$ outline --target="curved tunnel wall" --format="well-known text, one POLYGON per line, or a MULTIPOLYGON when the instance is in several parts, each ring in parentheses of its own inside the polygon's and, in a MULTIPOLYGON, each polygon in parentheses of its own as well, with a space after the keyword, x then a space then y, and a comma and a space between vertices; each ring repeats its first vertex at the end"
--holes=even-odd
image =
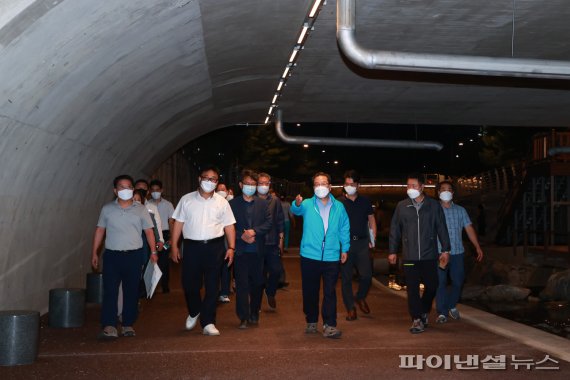
MULTIPOLYGON (((244 121, 261 120, 286 52, 257 60, 246 54, 248 23, 260 20, 255 10, 256 1, 241 1, 239 9, 229 1, 164 0, 94 1, 90 0, 44 1, 6 0, 0 26, 0 190, 3 200, 0 204, 0 309, 27 308, 46 311, 49 288, 66 286, 83 286, 86 272, 90 270, 90 249, 93 230, 102 204, 111 198, 112 178, 121 173, 139 176, 150 173, 183 144, 211 130, 244 121), (216 33, 228 33, 226 40, 214 39, 216 33), (240 25, 234 16, 239 12, 251 14, 240 18, 240 25), (204 40, 210 37, 213 42, 208 46, 204 40)), ((282 13, 279 19, 269 17, 265 22, 284 29, 284 38, 290 39, 296 25, 282 13)), ((299 1, 299 10, 290 17, 300 20, 309 1, 299 1)), ((276 15, 280 4, 274 4, 276 15)), ((268 46, 258 46, 260 52, 268 46)))

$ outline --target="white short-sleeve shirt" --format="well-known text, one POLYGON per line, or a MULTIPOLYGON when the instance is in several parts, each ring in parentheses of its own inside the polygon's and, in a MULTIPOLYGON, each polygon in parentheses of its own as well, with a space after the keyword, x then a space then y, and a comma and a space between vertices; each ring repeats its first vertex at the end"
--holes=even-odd
POLYGON ((184 223, 182 232, 185 239, 198 240, 208 240, 220 237, 224 235, 224 227, 235 224, 235 219, 232 210, 227 200, 214 192, 212 197, 205 199, 196 191, 183 196, 179 202, 172 216, 176 221, 184 223))

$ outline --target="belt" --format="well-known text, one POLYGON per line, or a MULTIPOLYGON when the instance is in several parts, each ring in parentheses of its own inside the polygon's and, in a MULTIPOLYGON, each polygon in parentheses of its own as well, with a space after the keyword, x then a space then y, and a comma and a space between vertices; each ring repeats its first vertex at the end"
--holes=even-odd
POLYGON ((350 238, 353 240, 369 239, 368 238, 368 236, 358 236, 354 235, 350 238))
POLYGON ((122 253, 130 253, 141 250, 142 248, 141 246, 141 248, 130 250, 117 250, 105 249, 108 251, 122 253))
POLYGON ((194 243, 207 244, 214 243, 223 240, 224 236, 221 236, 216 238, 205 240, 200 240, 184 239, 184 242, 194 243))

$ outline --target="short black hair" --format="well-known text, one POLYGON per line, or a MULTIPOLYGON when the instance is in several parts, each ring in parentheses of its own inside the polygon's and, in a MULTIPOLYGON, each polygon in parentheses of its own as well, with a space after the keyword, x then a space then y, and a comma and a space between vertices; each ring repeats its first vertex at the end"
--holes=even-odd
POLYGON ((200 175, 201 175, 208 171, 212 171, 216 173, 219 178, 220 174, 220 171, 218 167, 214 165, 209 164, 204 166, 203 167, 200 171, 200 175))
POLYGON ((161 189, 163 188, 163 184, 162 181, 161 181, 157 179, 153 179, 150 183, 149 187, 156 186, 157 186, 161 189))
POLYGON ((346 171, 343 176, 344 179, 351 178, 354 182, 359 183, 360 183, 360 175, 356 171, 351 169, 346 171))
POLYGON ((258 178, 259 178, 258 174, 254 171, 249 169, 243 169, 241 173, 241 179, 242 183, 243 181, 246 177, 250 177, 251 178, 256 182, 258 182, 258 178))
POLYGON ((317 172, 312 178, 312 182, 314 185, 315 178, 319 176, 325 176, 330 184, 331 182, 331 176, 329 174, 322 172, 317 172))
POLYGON ((142 183, 146 184, 147 187, 149 187, 149 182, 147 180, 143 179, 137 179, 134 184, 135 187, 138 183, 142 183))
POLYGON ((118 182, 122 180, 126 180, 130 181, 132 187, 134 187, 134 181, 132 177, 128 175, 124 174, 125 175, 120 175, 114 178, 113 183, 113 187, 116 188, 117 188, 118 182))
POLYGON ((425 176, 422 174, 418 172, 414 172, 407 175, 406 179, 416 179, 420 185, 424 185, 425 183, 425 176))
POLYGON ((436 191, 439 192, 441 188, 442 185, 447 184, 451 187, 453 193, 454 191, 455 193, 455 188, 454 184, 450 181, 449 180, 446 180, 439 182, 436 187, 436 191))

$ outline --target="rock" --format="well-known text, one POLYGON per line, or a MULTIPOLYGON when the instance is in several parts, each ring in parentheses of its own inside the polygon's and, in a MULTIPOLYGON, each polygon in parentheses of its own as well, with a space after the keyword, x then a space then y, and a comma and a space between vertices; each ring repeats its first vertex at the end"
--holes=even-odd
POLYGON ((541 301, 542 300, 538 297, 533 296, 529 296, 528 298, 528 302, 537 303, 541 301))
POLYGON ((530 289, 509 285, 497 285, 495 286, 487 287, 481 298, 490 301, 494 302, 509 301, 518 301, 526 299, 530 295, 531 291, 530 289))
POLYGON ((479 285, 465 285, 462 292, 461 299, 466 300, 475 300, 481 297, 481 295, 485 292, 486 288, 486 287, 479 285))
POLYGON ((551 301, 570 301, 570 269, 568 270, 562 271, 551 275, 547 283, 546 287, 540 294, 541 299, 551 301))

